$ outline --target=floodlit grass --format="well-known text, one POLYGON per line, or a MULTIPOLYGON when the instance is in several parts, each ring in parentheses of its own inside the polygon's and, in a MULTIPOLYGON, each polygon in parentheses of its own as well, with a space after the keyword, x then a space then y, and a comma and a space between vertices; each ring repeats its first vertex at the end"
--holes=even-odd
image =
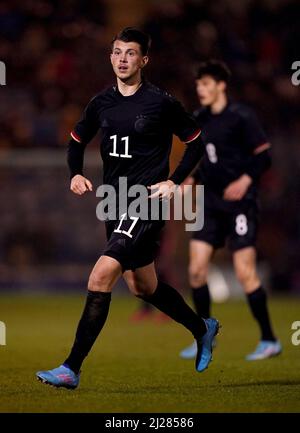
POLYGON ((108 321, 84 365, 79 389, 73 391, 53 388, 42 384, 35 379, 36 370, 54 368, 64 360, 70 349, 77 324, 83 307, 85 296, 0 296, 0 320, 5 322, 7 331, 7 346, 0 346, 0 412, 300 412, 300 346, 293 346, 291 342, 291 323, 300 319, 300 299, 272 299, 270 306, 273 321, 277 334, 284 346, 284 353, 277 358, 255 362, 246 362, 243 356, 256 347, 258 330, 244 302, 230 302, 214 306, 214 314, 223 325, 214 354, 214 361, 204 373, 195 373, 193 361, 182 361, 178 355, 179 351, 192 341, 188 332, 178 324, 171 322, 160 324, 153 322, 138 324, 130 323, 128 319, 137 305, 134 298, 113 297, 108 321))

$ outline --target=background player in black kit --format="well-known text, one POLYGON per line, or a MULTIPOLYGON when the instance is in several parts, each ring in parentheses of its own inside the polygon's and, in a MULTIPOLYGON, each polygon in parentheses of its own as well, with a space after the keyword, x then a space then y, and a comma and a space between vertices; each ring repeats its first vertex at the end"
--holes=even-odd
MULTIPOLYGON (((270 166, 269 143, 253 111, 245 105, 229 101, 226 92, 230 73, 226 65, 217 61, 209 61, 200 65, 196 79, 196 90, 202 107, 193 114, 202 131, 201 135, 205 145, 206 152, 198 168, 185 183, 201 182, 205 188, 204 205, 204 228, 194 233, 190 243, 189 280, 197 313, 202 317, 210 317, 210 297, 207 282, 208 266, 215 249, 223 247, 226 239, 233 256, 233 262, 236 275, 244 289, 253 315, 260 327, 261 339, 255 351, 247 356, 246 360, 256 360, 278 355, 281 351, 281 344, 274 336, 269 318, 266 301, 266 294, 257 275, 255 246, 257 227, 257 184, 262 173, 270 166)), ((196 344, 192 344, 179 354, 184 358, 193 358, 196 354, 196 344)))
MULTIPOLYGON (((171 197, 175 184, 181 183, 189 174, 200 159, 204 149, 200 136, 200 130, 193 118, 186 113, 179 102, 143 79, 141 72, 148 61, 149 36, 133 28, 125 28, 113 41, 111 57, 112 66, 117 79, 117 84, 94 97, 87 106, 82 117, 71 134, 72 138, 69 145, 68 160, 71 173, 71 191, 80 195, 92 190, 92 184, 83 174, 83 159, 85 146, 95 135, 100 128, 102 132, 101 153, 103 164, 103 183, 114 186, 118 194, 120 177, 126 178, 128 187, 138 184, 150 187, 151 193, 150 198, 160 197, 167 199, 171 197), (169 179, 169 158, 173 133, 188 144, 181 162, 169 179)), ((76 388, 79 382, 79 374, 82 363, 93 345, 105 322, 108 314, 112 288, 122 274, 133 294, 152 304, 160 310, 187 328, 193 335, 197 342, 198 352, 196 359, 196 371, 203 371, 208 365, 211 359, 211 344, 219 326, 217 320, 198 317, 175 289, 157 279, 153 261, 156 253, 159 234, 163 225, 162 221, 141 220, 133 214, 127 214, 106 223, 108 241, 104 252, 93 268, 89 278, 86 304, 77 329, 75 341, 70 354, 61 366, 52 370, 38 372, 37 377, 43 382, 59 387, 76 388)))

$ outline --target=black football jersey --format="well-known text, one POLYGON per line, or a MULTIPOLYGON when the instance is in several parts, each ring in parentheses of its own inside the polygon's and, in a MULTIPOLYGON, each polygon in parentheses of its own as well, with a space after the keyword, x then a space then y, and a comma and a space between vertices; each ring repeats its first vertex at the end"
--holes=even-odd
MULTIPOLYGON (((212 114, 210 108, 201 108, 194 112, 197 123, 202 130, 201 134, 205 147, 205 153, 199 166, 195 173, 195 177, 211 190, 221 197, 225 188, 232 182, 246 172, 246 166, 251 163, 252 157, 256 148, 267 142, 267 138, 252 109, 239 103, 229 102, 223 111, 217 114, 212 114)), ((252 183, 244 199, 255 197, 256 189, 255 181, 252 183)))
POLYGON ((116 86, 111 87, 94 97, 87 106, 81 119, 77 124, 71 134, 72 138, 78 142, 87 143, 93 138, 99 129, 102 133, 100 149, 103 165, 103 183, 111 185, 118 189, 119 177, 126 177, 128 186, 139 184, 147 186, 167 179, 169 174, 169 159, 172 143, 172 134, 176 135, 184 142, 189 142, 201 133, 194 118, 186 112, 180 103, 174 98, 150 83, 145 81, 132 96, 123 96, 116 86))

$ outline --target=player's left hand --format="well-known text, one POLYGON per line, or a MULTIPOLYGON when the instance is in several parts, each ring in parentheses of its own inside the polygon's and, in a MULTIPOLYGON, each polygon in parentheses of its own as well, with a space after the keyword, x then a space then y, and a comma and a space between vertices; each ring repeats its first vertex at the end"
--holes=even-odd
POLYGON ((176 189, 176 185, 173 181, 169 180, 165 181, 163 181, 147 187, 152 191, 156 191, 149 196, 149 198, 154 198, 158 197, 165 200, 170 199, 172 198, 176 189))
POLYGON ((252 182, 252 178, 249 175, 245 174, 236 180, 232 182, 225 188, 223 196, 224 200, 233 201, 237 201, 242 199, 245 195, 248 189, 252 182))

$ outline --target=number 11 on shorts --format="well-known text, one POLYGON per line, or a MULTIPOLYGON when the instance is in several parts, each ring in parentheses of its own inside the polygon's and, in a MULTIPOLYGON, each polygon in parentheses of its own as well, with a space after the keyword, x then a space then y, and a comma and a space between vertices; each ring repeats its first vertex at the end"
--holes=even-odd
POLYGON ((118 226, 114 231, 116 233, 121 233, 131 238, 133 237, 131 233, 137 222, 139 218, 140 217, 129 217, 132 222, 132 223, 128 230, 121 230, 121 227, 126 216, 126 213, 125 213, 121 215, 121 217, 120 222, 118 226))

